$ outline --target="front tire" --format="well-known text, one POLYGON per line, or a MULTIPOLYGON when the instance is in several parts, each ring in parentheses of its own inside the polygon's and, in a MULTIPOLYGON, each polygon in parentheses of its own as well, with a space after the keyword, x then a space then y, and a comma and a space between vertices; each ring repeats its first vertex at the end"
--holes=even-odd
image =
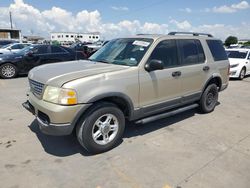
POLYGON ((95 105, 82 117, 77 125, 76 132, 79 143, 89 152, 94 154, 104 152, 109 150, 116 146, 122 138, 125 126, 125 118, 123 113, 115 104, 110 103, 102 102, 104 103, 99 103, 95 105))
POLYGON ((0 77, 5 78, 3 79, 8 79, 16 77, 17 73, 17 69, 16 66, 12 65, 14 64, 7 63, 5 65, 4 63, 1 67, 0 65, 0 77))
POLYGON ((239 80, 243 80, 245 76, 246 72, 246 69, 243 67, 240 72, 239 76, 239 80))
POLYGON ((202 95, 199 103, 200 105, 200 109, 202 113, 208 113, 212 112, 217 104, 218 100, 218 88, 216 84, 210 84, 210 86, 209 84, 205 90, 202 95))

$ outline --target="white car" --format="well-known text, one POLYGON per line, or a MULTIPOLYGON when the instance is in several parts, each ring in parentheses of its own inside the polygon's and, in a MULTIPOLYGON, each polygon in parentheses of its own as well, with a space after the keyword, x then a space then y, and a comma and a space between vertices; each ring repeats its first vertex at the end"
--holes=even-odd
POLYGON ((25 43, 11 43, 13 44, 9 44, 1 47, 0 50, 0 54, 8 54, 15 53, 19 51, 25 47, 29 46, 31 44, 25 43))
POLYGON ((227 49, 226 51, 229 59, 230 65, 230 78, 237 78, 241 80, 244 79, 245 76, 250 74, 250 49, 238 48, 240 49, 227 49))

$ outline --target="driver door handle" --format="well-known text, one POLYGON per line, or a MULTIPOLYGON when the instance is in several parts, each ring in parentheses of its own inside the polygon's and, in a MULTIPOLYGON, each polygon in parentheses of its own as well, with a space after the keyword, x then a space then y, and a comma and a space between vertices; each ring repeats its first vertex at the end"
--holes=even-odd
POLYGON ((179 71, 174 72, 172 73, 172 77, 177 77, 181 76, 181 72, 179 71))
POLYGON ((210 70, 210 67, 208 66, 204 66, 203 68, 203 72, 204 71, 206 72, 210 70))

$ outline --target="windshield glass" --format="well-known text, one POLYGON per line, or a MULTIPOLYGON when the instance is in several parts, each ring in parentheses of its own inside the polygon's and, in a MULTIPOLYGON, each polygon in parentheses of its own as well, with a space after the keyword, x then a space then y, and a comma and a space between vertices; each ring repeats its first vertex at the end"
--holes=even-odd
POLYGON ((226 54, 227 52, 228 58, 234 58, 245 59, 247 55, 247 51, 227 51, 226 54))
POLYGON ((95 61, 113 64, 131 66, 137 66, 148 49, 152 43, 154 39, 138 38, 125 38, 123 39, 115 39, 106 44, 105 46, 92 55, 89 59, 93 61, 95 61))

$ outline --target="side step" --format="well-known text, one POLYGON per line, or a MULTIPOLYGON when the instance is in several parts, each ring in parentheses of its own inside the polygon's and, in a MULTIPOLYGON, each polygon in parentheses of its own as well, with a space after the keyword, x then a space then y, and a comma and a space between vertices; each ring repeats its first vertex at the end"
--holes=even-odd
POLYGON ((189 110, 193 109, 199 106, 198 104, 194 104, 187 106, 171 111, 165 113, 159 114, 149 117, 139 120, 134 123, 138 124, 143 124, 147 123, 161 119, 175 115, 186 111, 189 110))

